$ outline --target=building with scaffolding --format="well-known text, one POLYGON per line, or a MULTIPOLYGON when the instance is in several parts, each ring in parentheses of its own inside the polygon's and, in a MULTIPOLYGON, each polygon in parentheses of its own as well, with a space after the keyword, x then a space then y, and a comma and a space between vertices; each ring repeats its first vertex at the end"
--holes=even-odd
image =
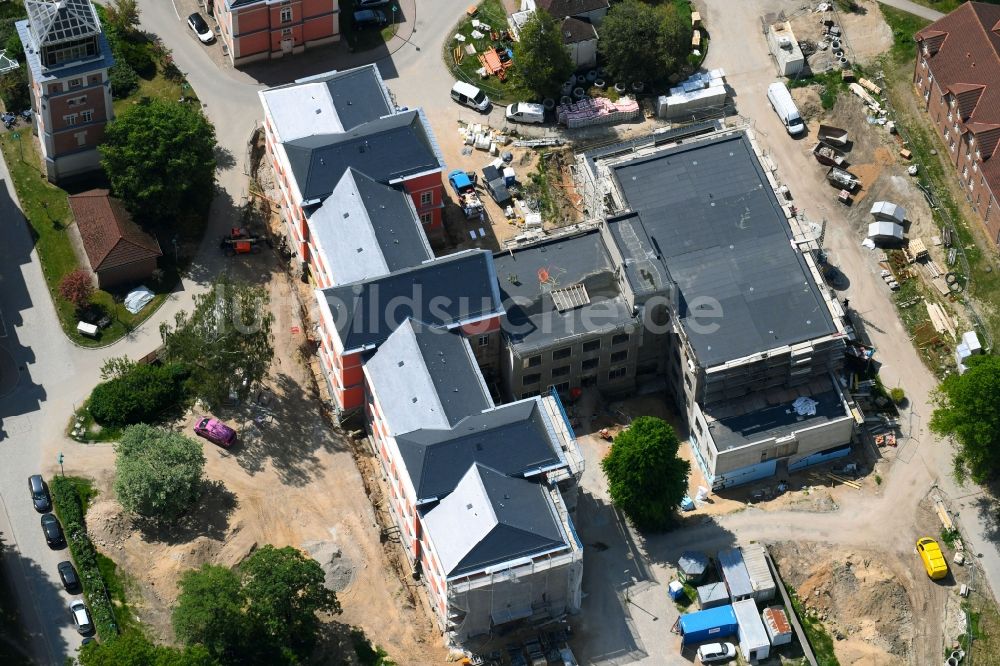
POLYGON ((494 404, 467 339, 411 320, 398 328, 364 366, 367 389, 366 418, 389 491, 387 504, 405 552, 416 574, 425 581, 437 622, 450 641, 460 643, 518 622, 537 627, 581 608, 582 549, 571 519, 584 463, 557 392, 501 405, 494 404))

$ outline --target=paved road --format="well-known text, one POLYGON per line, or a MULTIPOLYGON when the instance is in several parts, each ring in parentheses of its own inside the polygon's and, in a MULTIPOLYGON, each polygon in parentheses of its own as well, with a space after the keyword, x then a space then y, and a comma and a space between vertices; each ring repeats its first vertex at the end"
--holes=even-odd
POLYGON ((935 21, 943 17, 945 14, 931 8, 915 3, 908 0, 877 0, 882 4, 910 13, 930 21, 935 21))

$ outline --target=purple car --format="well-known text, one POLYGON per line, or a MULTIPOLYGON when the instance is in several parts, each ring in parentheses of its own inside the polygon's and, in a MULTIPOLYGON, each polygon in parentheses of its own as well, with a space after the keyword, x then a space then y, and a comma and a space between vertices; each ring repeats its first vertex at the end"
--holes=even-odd
POLYGON ((236 431, 217 419, 212 417, 201 417, 195 422, 194 431, 197 435, 202 437, 224 448, 229 448, 236 440, 236 431))

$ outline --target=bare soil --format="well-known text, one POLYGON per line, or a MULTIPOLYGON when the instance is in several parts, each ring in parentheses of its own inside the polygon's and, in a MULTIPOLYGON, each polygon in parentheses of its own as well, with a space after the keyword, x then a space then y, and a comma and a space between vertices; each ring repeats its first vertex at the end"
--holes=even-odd
MULTIPOLYGON (((883 19, 878 3, 871 0, 859 0, 861 11, 856 13, 838 12, 835 19, 842 30, 842 44, 846 47, 844 51, 850 62, 868 63, 891 47, 893 40, 892 31, 883 19)), ((813 11, 795 12, 790 21, 797 42, 808 41, 814 44, 822 38, 824 28, 823 19, 834 16, 829 13, 817 13, 813 11)), ((832 48, 825 51, 820 51, 808 61, 814 72, 824 71, 831 66, 832 48)), ((811 3, 813 7, 818 3, 811 3)))

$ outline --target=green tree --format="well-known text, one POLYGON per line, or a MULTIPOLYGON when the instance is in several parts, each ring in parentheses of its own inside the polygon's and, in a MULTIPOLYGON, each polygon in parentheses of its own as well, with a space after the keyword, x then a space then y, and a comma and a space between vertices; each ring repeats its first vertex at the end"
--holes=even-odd
POLYGON ((160 329, 166 359, 181 362, 191 369, 190 390, 211 405, 221 404, 232 392, 243 401, 266 374, 274 355, 272 329, 274 317, 269 308, 269 295, 263 288, 232 281, 223 274, 206 294, 195 296, 194 312, 190 315, 183 311, 176 314, 173 328, 164 322, 160 329))
POLYGON ((31 102, 29 96, 28 82, 25 64, 16 69, 0 75, 0 99, 8 111, 16 112, 30 107, 31 102))
POLYGON ((218 662, 201 646, 189 647, 183 650, 166 646, 154 645, 139 629, 131 629, 112 640, 101 643, 91 642, 80 649, 78 661, 81 666, 218 666, 218 662))
POLYGON ((193 214, 202 215, 206 213, 213 197, 215 177, 215 130, 196 105, 157 99, 143 99, 140 103, 130 106, 106 127, 105 141, 101 146, 102 164, 114 192, 137 218, 148 221, 175 222, 178 217, 193 214))
POLYGON ((136 33, 139 23, 139 17, 140 11, 137 4, 137 0, 112 0, 105 8, 107 20, 110 25, 109 27, 123 36, 130 36, 136 33))
POLYGON ((967 476, 977 483, 984 483, 1000 473, 1000 357, 987 355, 968 358, 966 362, 968 369, 964 374, 950 374, 939 386, 935 395, 936 406, 930 420, 930 430, 941 436, 951 437, 957 446, 953 459, 955 477, 962 482, 967 476))
POLYGON ((691 464, 677 456, 679 442, 671 426, 661 419, 653 417, 639 417, 632 422, 628 429, 619 433, 614 439, 610 453, 601 463, 609 484, 609 493, 613 502, 639 529, 661 529, 669 525, 675 515, 678 505, 687 492, 687 479, 691 464))
POLYGON ((116 447, 116 476, 114 489, 121 504, 127 511, 152 519, 174 519, 183 514, 197 499, 201 491, 205 461, 200 444, 181 434, 143 424, 127 427, 116 447))
POLYGON ((189 373, 188 368, 180 364, 169 363, 158 366, 135 364, 126 368, 116 368, 122 372, 96 386, 91 393, 88 405, 89 412, 98 423, 104 426, 121 426, 144 422, 150 422, 161 418, 164 412, 181 403, 185 397, 185 381, 189 373))
POLYGON ((206 563, 199 569, 186 572, 179 581, 180 593, 171 619, 177 637, 187 645, 204 645, 210 653, 218 658, 235 657, 239 654, 247 636, 247 623, 244 611, 245 599, 239 577, 231 569, 206 563))
POLYGON ((325 575, 319 563, 292 547, 276 548, 271 545, 265 545, 250 556, 240 567, 243 590, 248 603, 247 612, 255 632, 268 638, 273 645, 300 656, 308 653, 314 644, 319 626, 318 612, 339 613, 341 609, 335 593, 323 586, 325 575))
POLYGON ((514 44, 514 83, 521 94, 539 99, 556 97, 562 83, 566 81, 573 72, 574 67, 563 41, 559 22, 545 10, 537 9, 526 22, 520 32, 519 41, 514 44))
POLYGON ((605 61, 605 67, 616 81, 625 83, 638 82, 652 82, 664 80, 677 71, 684 62, 690 45, 691 27, 687 25, 672 4, 652 6, 636 0, 625 0, 612 6, 601 25, 598 46, 605 61))

